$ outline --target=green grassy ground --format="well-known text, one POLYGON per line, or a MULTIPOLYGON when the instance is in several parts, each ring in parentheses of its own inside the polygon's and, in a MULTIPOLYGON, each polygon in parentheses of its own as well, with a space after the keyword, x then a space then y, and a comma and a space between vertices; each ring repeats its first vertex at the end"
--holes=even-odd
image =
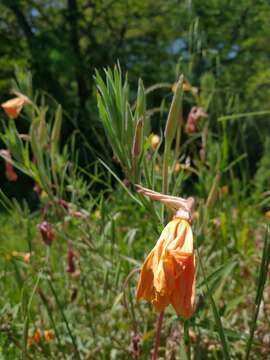
MULTIPOLYGON (((137 205, 131 202, 123 190, 118 189, 97 208, 83 218, 75 218, 60 209, 55 217, 54 226, 57 234, 50 247, 44 244, 37 228, 40 219, 38 215, 24 217, 14 209, 13 215, 1 214, 1 301, 1 355, 3 359, 27 358, 32 359, 128 359, 133 358, 148 359, 154 339, 156 315, 149 304, 135 302, 136 272, 127 280, 128 274, 140 266, 146 255, 154 245, 158 237, 152 218, 137 205), (68 240, 72 240, 75 257, 76 271, 72 273, 67 272, 68 240), (41 339, 29 346, 29 341, 38 330, 41 334, 41 339), (44 338, 45 330, 51 330, 54 336, 50 342, 44 338), (20 253, 28 253, 30 247, 32 255, 28 264, 20 253)), ((265 217, 251 205, 235 202, 235 196, 230 189, 228 194, 219 193, 219 198, 214 209, 210 212, 207 225, 201 226, 202 208, 197 210, 194 225, 195 240, 207 279, 207 286, 216 303, 231 349, 232 359, 243 359, 255 299, 258 274, 266 228, 265 217)), ((183 334, 184 322, 176 316, 172 308, 166 310, 162 333, 160 356, 167 359, 182 359, 181 351, 185 348, 183 341, 189 341, 192 355, 196 359, 223 359, 219 337, 202 271, 198 268, 196 311, 188 323, 189 336, 183 334)), ((269 287, 264 291, 264 299, 260 308, 251 359, 265 359, 269 347, 269 319, 267 315, 270 306, 269 287)))

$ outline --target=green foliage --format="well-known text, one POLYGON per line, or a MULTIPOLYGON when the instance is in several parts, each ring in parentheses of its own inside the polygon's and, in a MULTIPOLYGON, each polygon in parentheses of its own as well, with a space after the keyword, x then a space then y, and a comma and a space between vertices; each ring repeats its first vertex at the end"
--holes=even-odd
MULTIPOLYGON (((269 188, 269 143, 268 139, 269 97, 268 75, 269 59, 266 54, 269 47, 269 5, 264 0, 229 2, 219 0, 203 1, 108 1, 45 1, 3 0, 0 5, 1 58, 0 63, 0 98, 6 100, 13 72, 17 74, 12 88, 29 99, 19 119, 14 121, 2 116, 1 143, 10 153, 1 152, 4 166, 10 165, 37 185, 38 193, 34 212, 30 211, 25 200, 21 202, 10 198, 0 189, 1 219, 0 291, 4 294, 0 301, 0 359, 148 359, 154 342, 156 315, 149 304, 135 302, 137 273, 145 257, 153 247, 164 225, 172 215, 161 205, 149 201, 135 191, 134 184, 139 183, 151 189, 178 196, 192 196, 196 198, 193 227, 198 267, 196 305, 194 315, 188 320, 177 317, 171 308, 167 307, 162 329, 159 355, 166 359, 265 359, 269 351, 269 252, 269 188), (202 107, 209 117, 199 119, 195 130, 189 133, 185 128, 192 106, 202 107), (122 72, 119 65, 100 70, 116 63, 118 58, 129 73, 129 80, 122 72), (182 75, 175 94, 171 94, 171 84, 182 75), (158 143, 153 144, 152 130, 160 135, 158 143), (51 232, 43 235, 41 225, 51 232)), ((21 186, 20 176, 17 187, 21 186)))

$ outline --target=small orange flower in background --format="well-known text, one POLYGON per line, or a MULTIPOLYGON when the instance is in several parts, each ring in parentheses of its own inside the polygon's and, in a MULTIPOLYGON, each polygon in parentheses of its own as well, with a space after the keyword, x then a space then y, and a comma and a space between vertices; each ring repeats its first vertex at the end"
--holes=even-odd
POLYGON ((182 168, 180 163, 176 163, 174 168, 174 172, 177 173, 182 169, 180 168, 182 168))
POLYGON ((158 135, 154 134, 153 134, 151 138, 151 146, 153 150, 157 149, 158 146, 160 142, 160 137, 158 135))
POLYGON ((195 289, 195 257, 193 245, 193 236, 190 224, 186 216, 181 216, 181 209, 172 220, 163 230, 157 243, 144 262, 141 272, 137 290, 137 300, 144 299, 151 302, 158 312, 162 312, 170 304, 173 306, 177 314, 182 316, 188 319, 194 313, 195 289))
POLYGON ((11 155, 9 151, 10 150, 0 150, 0 153, 3 158, 4 158, 5 162, 5 173, 6 177, 9 181, 13 182, 17 181, 18 176, 14 169, 12 164, 11 161, 12 160, 11 155))
POLYGON ((29 253, 25 253, 23 256, 23 258, 24 262, 28 264, 29 262, 30 264, 30 261, 32 254, 28 252, 29 253))
POLYGON ((264 213, 266 214, 264 214, 266 219, 269 220, 270 220, 270 210, 269 210, 264 213))
POLYGON ((2 107, 10 119, 14 119, 18 117, 24 105, 30 103, 30 100, 25 96, 21 94, 17 94, 18 96, 7 101, 1 104, 2 107))
MULTIPOLYGON (((192 92, 193 94, 197 94, 198 92, 198 88, 191 86, 192 85, 188 82, 186 80, 183 84, 183 91, 186 92, 192 92)), ((172 92, 175 93, 177 85, 176 81, 172 86, 172 92)))
POLYGON ((225 185, 221 187, 221 192, 224 194, 228 194, 229 193, 229 189, 228 185, 225 185))
POLYGON ((39 343, 41 340, 41 333, 39 329, 37 329, 32 337, 29 338, 27 343, 28 347, 31 347, 35 342, 36 344, 39 343))
POLYGON ((55 336, 53 331, 51 330, 45 330, 44 333, 44 337, 47 342, 50 342, 54 340, 55 336))
POLYGON ((28 252, 28 253, 19 252, 15 251, 12 251, 11 256, 16 258, 20 258, 27 264, 31 263, 30 262, 31 257, 33 256, 33 253, 28 252))
POLYGON ((155 172, 160 173, 161 169, 159 164, 155 164, 154 168, 155 172))

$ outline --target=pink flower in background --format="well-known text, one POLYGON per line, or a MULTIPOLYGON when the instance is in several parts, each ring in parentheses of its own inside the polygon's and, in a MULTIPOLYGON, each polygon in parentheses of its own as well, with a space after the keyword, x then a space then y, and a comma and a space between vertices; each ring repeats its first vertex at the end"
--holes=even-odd
POLYGON ((42 222, 42 223, 38 225, 38 227, 42 237, 42 241, 43 240, 45 244, 50 246, 55 237, 55 233, 53 229, 52 225, 45 221, 42 222))
POLYGON ((73 251, 72 242, 73 241, 69 241, 68 244, 67 262, 67 272, 71 273, 75 273, 76 269, 75 261, 76 255, 77 254, 73 251))
POLYGON ((188 117, 185 127, 185 131, 187 134, 191 134, 197 131, 197 124, 200 118, 204 118, 208 117, 208 114, 204 111, 205 110, 201 107, 194 106, 190 111, 188 117))

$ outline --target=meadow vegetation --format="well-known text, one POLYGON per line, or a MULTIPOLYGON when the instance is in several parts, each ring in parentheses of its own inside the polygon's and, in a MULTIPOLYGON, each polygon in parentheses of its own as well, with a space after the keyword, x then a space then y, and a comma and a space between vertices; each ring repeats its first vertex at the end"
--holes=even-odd
POLYGON ((159 3, 135 1, 131 12, 122 1, 108 3, 102 0, 83 5, 80 1, 70 1, 66 14, 61 0, 52 15, 54 26, 48 21, 49 3, 47 7, 34 0, 37 12, 26 2, 2 1, 0 18, 5 18, 4 43, 8 59, 12 58, 17 66, 11 71, 4 60, 0 72, 4 77, 0 90, 11 88, 11 94, 3 100, 1 114, 0 251, 0 359, 77 359, 164 359, 169 360, 240 359, 268 359, 270 344, 270 289, 269 278, 270 244, 269 141, 267 120, 269 116, 267 79, 265 48, 268 28, 266 20, 269 9, 262 0, 252 10, 244 0, 224 10, 222 1, 213 1, 212 7, 203 7, 196 1, 173 7, 174 0, 159 3), (136 300, 136 290, 142 264, 155 245, 163 229, 173 219, 174 211, 158 201, 151 201, 139 186, 161 193, 183 198, 193 197, 195 201, 191 214, 196 264, 196 287, 195 304, 191 316, 178 316, 171 305, 166 307, 163 321, 149 302, 136 300), (13 54, 8 39, 15 33, 6 31, 15 18, 25 34, 25 39, 17 42, 22 55, 19 62, 13 54), (65 16, 72 35, 71 46, 67 37, 59 44, 62 16, 65 16), (177 18, 186 14, 181 24, 182 37, 177 37, 177 18), (45 39, 43 56, 37 57, 39 39, 45 39), (112 35, 112 50, 104 55, 104 47, 112 35), (148 48, 156 37, 160 40, 152 57, 153 47, 148 48), (222 11, 224 19, 219 29, 215 21, 222 11), (143 21, 151 15, 154 29, 143 21), (32 58, 31 71, 26 70, 29 54, 32 58), (71 51, 73 61, 67 65, 66 56, 71 51), (258 58, 252 57, 252 46, 257 48, 258 58), (23 21, 22 15, 28 11, 32 15, 23 21), (247 67, 253 68, 255 72, 247 74, 247 67), (69 71, 63 76, 64 63, 69 71), (89 60, 92 69, 85 70, 89 60), (235 31, 229 34, 230 23, 235 31), (245 21, 241 28, 238 19, 245 21), (52 67, 44 67, 50 60, 52 67))

